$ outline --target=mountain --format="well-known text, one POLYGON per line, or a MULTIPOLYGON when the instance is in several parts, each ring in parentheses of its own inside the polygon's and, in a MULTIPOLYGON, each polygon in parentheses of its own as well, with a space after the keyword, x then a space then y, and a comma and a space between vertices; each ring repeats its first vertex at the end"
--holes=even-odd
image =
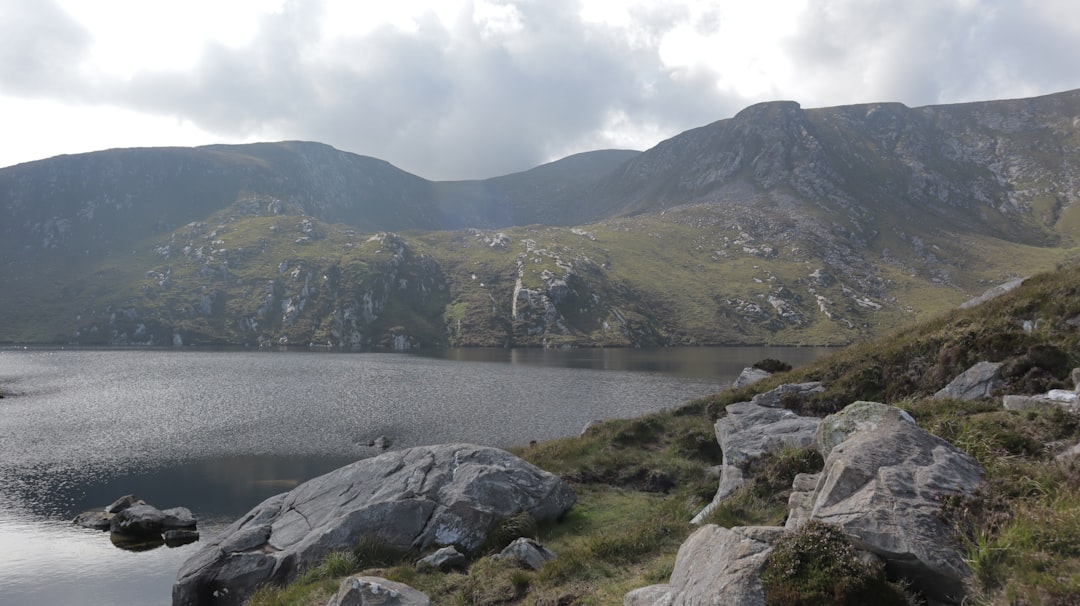
POLYGON ((955 305, 996 284, 1074 259, 1080 220, 1080 90, 1036 98, 911 108, 892 102, 806 110, 789 100, 753 105, 731 118, 682 133, 644 152, 608 150, 579 154, 520 173, 478 181, 432 182, 374 159, 307 142, 112 150, 50 159, 0 169, 0 341, 97 344, 292 345, 352 349, 450 345, 633 346, 687 344, 837 344, 865 338, 955 305))

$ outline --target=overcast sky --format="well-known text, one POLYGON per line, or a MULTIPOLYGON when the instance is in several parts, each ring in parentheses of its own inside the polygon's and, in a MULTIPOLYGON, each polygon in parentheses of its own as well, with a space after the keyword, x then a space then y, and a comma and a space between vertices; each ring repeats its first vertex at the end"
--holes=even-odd
POLYGON ((645 149, 684 130, 731 116, 754 102, 789 98, 809 107, 896 100, 912 106, 1041 95, 1080 87, 1080 3, 1073 0, 723 0, 711 1, 473 0, 0 0, 0 167, 56 155, 117 147, 183 145, 294 139, 321 141, 343 150, 378 157, 429 179, 481 178, 514 172, 579 151, 608 148, 645 149))

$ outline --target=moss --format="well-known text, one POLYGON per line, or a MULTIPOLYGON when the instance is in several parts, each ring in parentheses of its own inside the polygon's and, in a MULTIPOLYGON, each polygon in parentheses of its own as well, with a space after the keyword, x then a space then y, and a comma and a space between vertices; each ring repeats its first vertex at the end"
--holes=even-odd
POLYGON ((908 601, 902 589, 886 580, 882 564, 866 564, 859 559, 855 550, 839 528, 815 520, 804 524, 799 530, 781 538, 766 559, 761 576, 767 606, 810 606, 823 604, 846 605, 877 604, 883 606, 906 606, 908 601))

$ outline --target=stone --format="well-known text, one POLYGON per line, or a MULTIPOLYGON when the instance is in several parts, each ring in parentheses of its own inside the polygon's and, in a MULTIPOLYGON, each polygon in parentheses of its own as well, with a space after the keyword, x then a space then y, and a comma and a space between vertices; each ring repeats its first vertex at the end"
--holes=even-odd
POLYGON ((1003 408, 1007 410, 1023 410, 1051 406, 1057 406, 1071 412, 1080 411, 1080 393, 1068 390, 1060 390, 1054 389, 1044 394, 1030 395, 1006 395, 1002 397, 1003 408))
POLYGON ((432 569, 444 571, 463 568, 467 564, 468 560, 466 556, 462 554, 453 546, 448 546, 437 550, 432 554, 418 560, 414 565, 420 569, 432 569))
POLYGON ((555 559, 556 554, 533 539, 522 537, 512 542, 498 554, 491 557, 496 560, 510 560, 516 563, 519 567, 534 570, 538 570, 551 560, 555 559))
POLYGON ((1075 457, 1080 454, 1080 443, 1077 444, 1067 449, 1060 453, 1055 456, 1055 460, 1062 461, 1075 457))
POLYGON ((163 529, 188 529, 197 527, 197 520, 189 509, 182 507, 177 507, 164 510, 161 513, 165 516, 161 524, 163 529))
POLYGON ((139 502, 135 498, 133 495, 126 495, 121 497, 105 508, 105 512, 111 514, 117 513, 139 502))
POLYGON ((164 513, 150 505, 137 503, 121 510, 114 515, 110 522, 110 531, 117 534, 139 536, 160 535, 162 531, 162 525, 166 517, 164 513))
POLYGON ((904 422, 916 427, 916 421, 907 412, 895 407, 875 402, 857 401, 844 408, 841 412, 828 416, 822 420, 814 437, 814 445, 824 458, 828 457, 833 447, 847 440, 852 434, 862 431, 873 430, 884 424, 891 424, 895 422, 904 422))
POLYGON ((593 429, 599 426, 605 422, 600 419, 591 420, 585 424, 580 432, 579 437, 583 437, 589 433, 593 429))
POLYGON ((981 482, 982 469, 972 458, 945 441, 918 427, 903 411, 880 403, 858 402, 823 420, 817 441, 826 462, 820 475, 797 477, 796 491, 803 493, 788 500, 794 507, 785 526, 793 529, 811 518, 841 527, 856 548, 873 553, 885 562, 886 570, 892 576, 905 578, 932 600, 948 604, 960 604, 971 572, 951 538, 954 532, 941 518, 942 498, 951 495, 972 495, 981 482), (813 483, 813 491, 806 490, 813 483))
POLYGON ((501 520, 525 512, 538 522, 560 518, 577 499, 570 487, 561 479, 499 449, 463 444, 450 444, 393 451, 356 462, 299 485, 290 492, 267 499, 204 545, 181 566, 173 590, 174 606, 201 604, 239 604, 261 583, 288 583, 334 550, 351 549, 363 539, 371 539, 402 551, 453 545, 467 552, 478 549, 501 520))
POLYGON ((1003 408, 1007 410, 1013 410, 1018 411, 1041 407, 1051 404, 1048 400, 1039 396, 1019 395, 1003 395, 1002 400, 1003 408))
POLYGON ((959 309, 967 309, 981 304, 985 302, 1001 296, 1017 288, 1022 285, 1026 278, 1018 278, 990 288, 977 297, 960 304, 959 309))
POLYGON ((751 402, 757 405, 772 408, 790 408, 805 403, 811 396, 824 391, 823 383, 819 382, 807 382, 799 384, 787 384, 781 385, 771 390, 757 395, 752 398, 751 402))
POLYGON ((1074 386, 1074 391, 1080 392, 1080 368, 1074 368, 1070 373, 1070 379, 1074 386))
POLYGON ((93 510, 78 514, 72 523, 87 528, 95 530, 106 531, 110 529, 113 514, 108 513, 103 510, 93 510))
POLYGON ((983 361, 976 364, 955 378, 946 386, 934 394, 934 398, 949 398, 961 400, 972 400, 990 397, 993 391, 1004 384, 1000 371, 1002 364, 983 361))
POLYGON ((645 587, 629 592, 624 598, 624 606, 765 606, 764 594, 759 577, 765 560, 777 540, 788 531, 780 527, 736 527, 729 529, 710 524, 703 526, 689 536, 679 549, 673 571, 667 584, 645 587))
POLYGON ((732 384, 732 389, 739 389, 753 384, 772 376, 772 374, 764 370, 752 367, 747 367, 742 370, 740 374, 732 384))
POLYGON ((200 537, 199 532, 195 530, 186 528, 175 528, 167 530, 163 533, 162 537, 166 545, 171 548, 186 545, 198 541, 200 537))
POLYGON ((392 443, 390 439, 384 435, 381 435, 368 442, 367 446, 374 448, 380 451, 386 451, 391 447, 392 443))
POLYGON ((693 518, 692 523, 699 524, 724 500, 745 483, 741 465, 766 453, 779 451, 788 448, 804 448, 812 445, 814 436, 820 423, 820 419, 800 416, 789 410, 765 407, 751 402, 743 402, 726 406, 727 414, 716 422, 715 429, 717 440, 721 447, 723 459, 719 486, 712 502, 693 518))
POLYGON ((801 473, 796 475, 793 481, 791 494, 789 495, 788 504, 789 511, 785 526, 789 528, 798 528, 811 518, 815 495, 821 475, 820 473, 811 474, 801 473))
POLYGON ((425 594, 409 586, 379 577, 353 576, 345 579, 341 582, 338 592, 328 601, 327 606, 430 606, 431 602, 425 594))

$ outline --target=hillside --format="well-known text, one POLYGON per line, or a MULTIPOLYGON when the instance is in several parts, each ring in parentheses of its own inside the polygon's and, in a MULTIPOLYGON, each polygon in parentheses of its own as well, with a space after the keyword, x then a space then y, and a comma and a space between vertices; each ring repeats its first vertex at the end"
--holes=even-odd
MULTIPOLYGON (((1003 409, 1001 394, 1035 394, 1071 386, 1070 370, 1080 362, 1080 265, 1029 278, 1019 289, 979 306, 949 313, 841 351, 805 367, 774 375, 749 387, 730 389, 672 410, 630 420, 612 420, 590 427, 582 436, 516 448, 517 455, 571 482, 579 500, 564 521, 537 526, 518 519, 503 528, 494 549, 481 552, 462 571, 419 571, 411 565, 418 555, 380 552, 368 545, 334 556, 284 589, 264 588, 252 604, 323 604, 343 576, 358 571, 399 581, 424 591, 437 604, 613 604, 634 588, 668 581, 678 548, 694 529, 688 521, 716 491, 716 478, 707 469, 722 462, 713 423, 727 414, 725 407, 791 382, 822 381, 825 390, 796 405, 800 414, 824 416, 862 399, 900 406, 923 428, 969 454, 983 469, 981 485, 972 496, 941 495, 940 516, 953 530, 938 541, 957 544, 971 572, 964 604, 1073 604, 1080 600, 1080 486, 1077 482, 1080 418, 1069 407, 1045 405, 1019 410, 1003 409), (976 362, 1000 362, 1002 383, 991 396, 968 401, 933 397, 934 393, 976 362), (515 536, 536 537, 558 556, 535 573, 488 557, 515 536)), ((795 474, 820 470, 824 461, 813 448, 766 455, 745 469, 749 481, 705 520, 723 526, 782 525, 786 517, 795 474)), ((795 595, 774 595, 768 603, 926 604, 922 597, 898 576, 848 601, 857 571, 835 560, 851 550, 815 551, 813 545, 800 557, 833 574, 795 595), (806 597, 812 592, 834 592, 828 602, 806 597)))
POLYGON ((766 103, 672 138, 644 152, 608 150, 576 155, 521 173, 479 181, 431 182, 377 160, 306 142, 105 151, 33 162, 0 170, 0 342, 135 345, 278 345, 356 349, 457 345, 618 346, 749 344, 842 344, 864 339, 945 310, 1001 282, 1053 267, 1076 256, 1080 191, 1080 90, 1037 98, 921 108, 876 104, 804 110, 794 102, 766 103))

